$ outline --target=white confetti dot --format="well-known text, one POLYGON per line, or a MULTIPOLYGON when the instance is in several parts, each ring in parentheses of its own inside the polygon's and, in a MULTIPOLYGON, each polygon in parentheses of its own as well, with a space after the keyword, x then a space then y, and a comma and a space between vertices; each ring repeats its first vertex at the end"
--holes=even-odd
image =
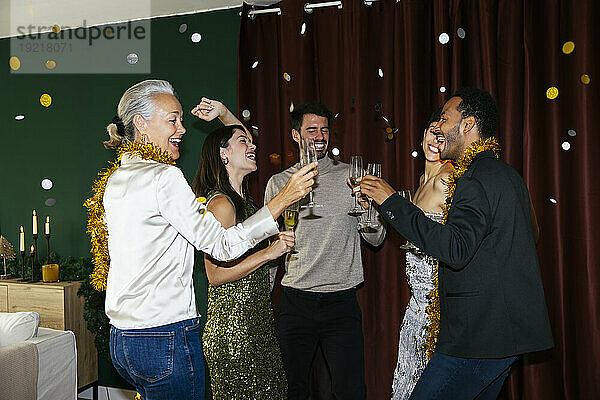
POLYGON ((561 144, 562 149, 566 151, 570 149, 571 147, 570 143, 566 141, 561 144))
POLYGON ((41 181, 41 187, 46 190, 50 190, 53 186, 53 182, 50 179, 46 178, 41 181))
POLYGON ((13 118, 18 121, 25 119, 24 118, 26 117, 23 115, 17 115, 13 118))
POLYGON ((129 53, 126 58, 128 63, 132 65, 137 63, 139 59, 138 55, 135 53, 129 53))
POLYGON ((379 67, 378 72, 379 77, 383 78, 384 74, 382 69, 380 68, 379 67))
POLYGON ((242 116, 245 121, 248 121, 250 118, 251 113, 250 112, 250 111, 246 109, 242 111, 242 116))
POLYGON ((336 147, 335 146, 332 150, 332 155, 335 156, 339 156, 340 152, 340 150, 336 147))
POLYGON ((293 100, 290 104, 289 109, 289 110, 291 114, 294 110, 294 105, 293 100))
POLYGON ((258 131, 259 129, 257 126, 253 125, 252 124, 252 129, 258 131))
POLYGON ((195 32, 197 33, 192 34, 191 37, 191 41, 195 43, 196 43, 200 42, 202 38, 200 33, 195 32))
POLYGON ((577 135, 576 131, 572 129, 569 129, 568 132, 567 132, 569 136, 574 137, 577 135))
POLYGON ((412 157, 415 158, 418 156, 418 152, 417 151, 413 151, 411 154, 412 157))
POLYGON ((252 65, 252 69, 255 69, 258 65, 259 63, 257 59, 252 65))
POLYGON ((553 198, 550 198, 549 201, 554 204, 557 204, 557 200, 553 198))
POLYGON ((258 136, 259 134, 259 128, 257 126, 253 125, 252 126, 253 135, 255 136, 258 136))
POLYGON ((56 203, 56 199, 52 198, 48 198, 45 202, 45 205, 49 207, 51 207, 55 205, 56 203))
POLYGON ((449 42, 450 38, 448 34, 444 32, 440 34, 438 39, 441 44, 447 44, 449 42))
POLYGON ((334 119, 335 119, 339 116, 339 112, 335 114, 334 119))
POLYGON ((179 26, 179 32, 181 33, 185 33, 187 30, 187 24, 183 23, 179 26))
POLYGON ((445 86, 441 86, 439 89, 440 92, 442 93, 446 92, 446 88, 445 86))
POLYGON ((457 30, 457 34, 459 38, 464 39, 466 35, 466 33, 464 29, 460 27, 457 30))
POLYGON ((301 27, 301 29, 300 34, 303 35, 305 34, 306 30, 306 23, 303 23, 301 27))

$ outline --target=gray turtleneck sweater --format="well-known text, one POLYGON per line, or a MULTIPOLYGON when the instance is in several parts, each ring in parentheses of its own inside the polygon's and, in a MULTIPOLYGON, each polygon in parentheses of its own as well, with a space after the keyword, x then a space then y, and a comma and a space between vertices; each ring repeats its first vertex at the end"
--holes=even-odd
MULTIPOLYGON (((302 290, 316 292, 333 292, 355 287, 363 281, 363 272, 360 243, 360 236, 374 246, 381 244, 385 237, 385 228, 381 227, 375 232, 369 233, 359 232, 357 228, 359 219, 346 213, 354 205, 350 187, 346 183, 349 165, 332 159, 327 156, 318 161, 318 174, 314 190, 314 201, 318 206, 314 208, 313 214, 322 218, 307 218, 311 211, 307 208, 301 208, 299 221, 296 230, 295 248, 299 253, 286 255, 285 274, 282 280, 282 285, 302 290)), ((264 198, 265 204, 269 201, 284 187, 291 175, 299 169, 299 163, 271 177, 267 184, 264 198)), ((301 206, 307 204, 308 196, 300 201, 301 206)), ((374 219, 380 217, 373 208, 374 219)), ((276 270, 272 269, 272 279, 276 270)), ((366 219, 366 214, 361 218, 366 219)))

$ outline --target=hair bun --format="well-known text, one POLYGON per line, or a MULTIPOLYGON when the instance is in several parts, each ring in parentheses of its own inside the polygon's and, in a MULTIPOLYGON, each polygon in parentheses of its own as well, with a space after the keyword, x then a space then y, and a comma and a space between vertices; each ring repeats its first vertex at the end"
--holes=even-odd
POLYGON ((107 131, 109 135, 110 139, 103 142, 105 148, 110 149, 114 149, 120 146, 123 142, 123 137, 120 133, 117 123, 111 122, 107 127, 107 131))

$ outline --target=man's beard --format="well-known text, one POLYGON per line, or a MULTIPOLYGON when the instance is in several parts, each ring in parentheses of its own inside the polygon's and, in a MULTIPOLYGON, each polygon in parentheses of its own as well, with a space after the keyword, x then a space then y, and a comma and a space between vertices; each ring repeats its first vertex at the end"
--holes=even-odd
POLYGON ((460 134, 459 132, 460 120, 449 132, 443 135, 445 140, 444 141, 443 148, 440 154, 440 159, 449 159, 455 161, 461 157, 460 140, 460 134))

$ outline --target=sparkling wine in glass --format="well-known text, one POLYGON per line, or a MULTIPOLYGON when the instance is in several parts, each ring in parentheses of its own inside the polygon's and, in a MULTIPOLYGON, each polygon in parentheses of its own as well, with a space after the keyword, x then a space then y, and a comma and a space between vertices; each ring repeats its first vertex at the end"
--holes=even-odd
MULTIPOLYGON (((349 170, 349 181, 353 188, 359 185, 358 179, 364 175, 363 162, 362 156, 358 155, 352 155, 350 159, 349 170)), ((354 196, 354 205, 348 212, 349 215, 356 216, 360 216, 365 211, 358 204, 356 196, 358 195, 356 193, 354 196)))
MULTIPOLYGON (((299 143, 300 149, 300 162, 301 166, 305 166, 313 162, 317 161, 316 152, 314 143, 313 139, 307 138, 301 138, 299 143)), ((309 194, 309 198, 308 207, 312 208, 316 205, 313 199, 313 190, 309 194)))
MULTIPOLYGON (((401 190, 397 193, 401 196, 412 202, 412 195, 410 190, 401 190)), ((400 246, 399 245, 400 249, 405 250, 412 250, 416 248, 413 244, 408 241, 406 243, 400 246)))
MULTIPOLYGON (((299 215, 299 203, 297 200, 285 209, 283 215, 283 219, 286 230, 294 230, 298 223, 299 215)), ((298 252, 293 247, 290 253, 296 254, 298 252)))
MULTIPOLYGON (((368 198, 369 205, 367 217, 367 221, 365 223, 367 227, 374 228, 378 228, 381 226, 378 222, 373 220, 372 215, 372 204, 373 198, 368 198)), ((380 178, 381 178, 381 170, 382 168, 380 163, 369 163, 367 166, 367 174, 380 178)))

